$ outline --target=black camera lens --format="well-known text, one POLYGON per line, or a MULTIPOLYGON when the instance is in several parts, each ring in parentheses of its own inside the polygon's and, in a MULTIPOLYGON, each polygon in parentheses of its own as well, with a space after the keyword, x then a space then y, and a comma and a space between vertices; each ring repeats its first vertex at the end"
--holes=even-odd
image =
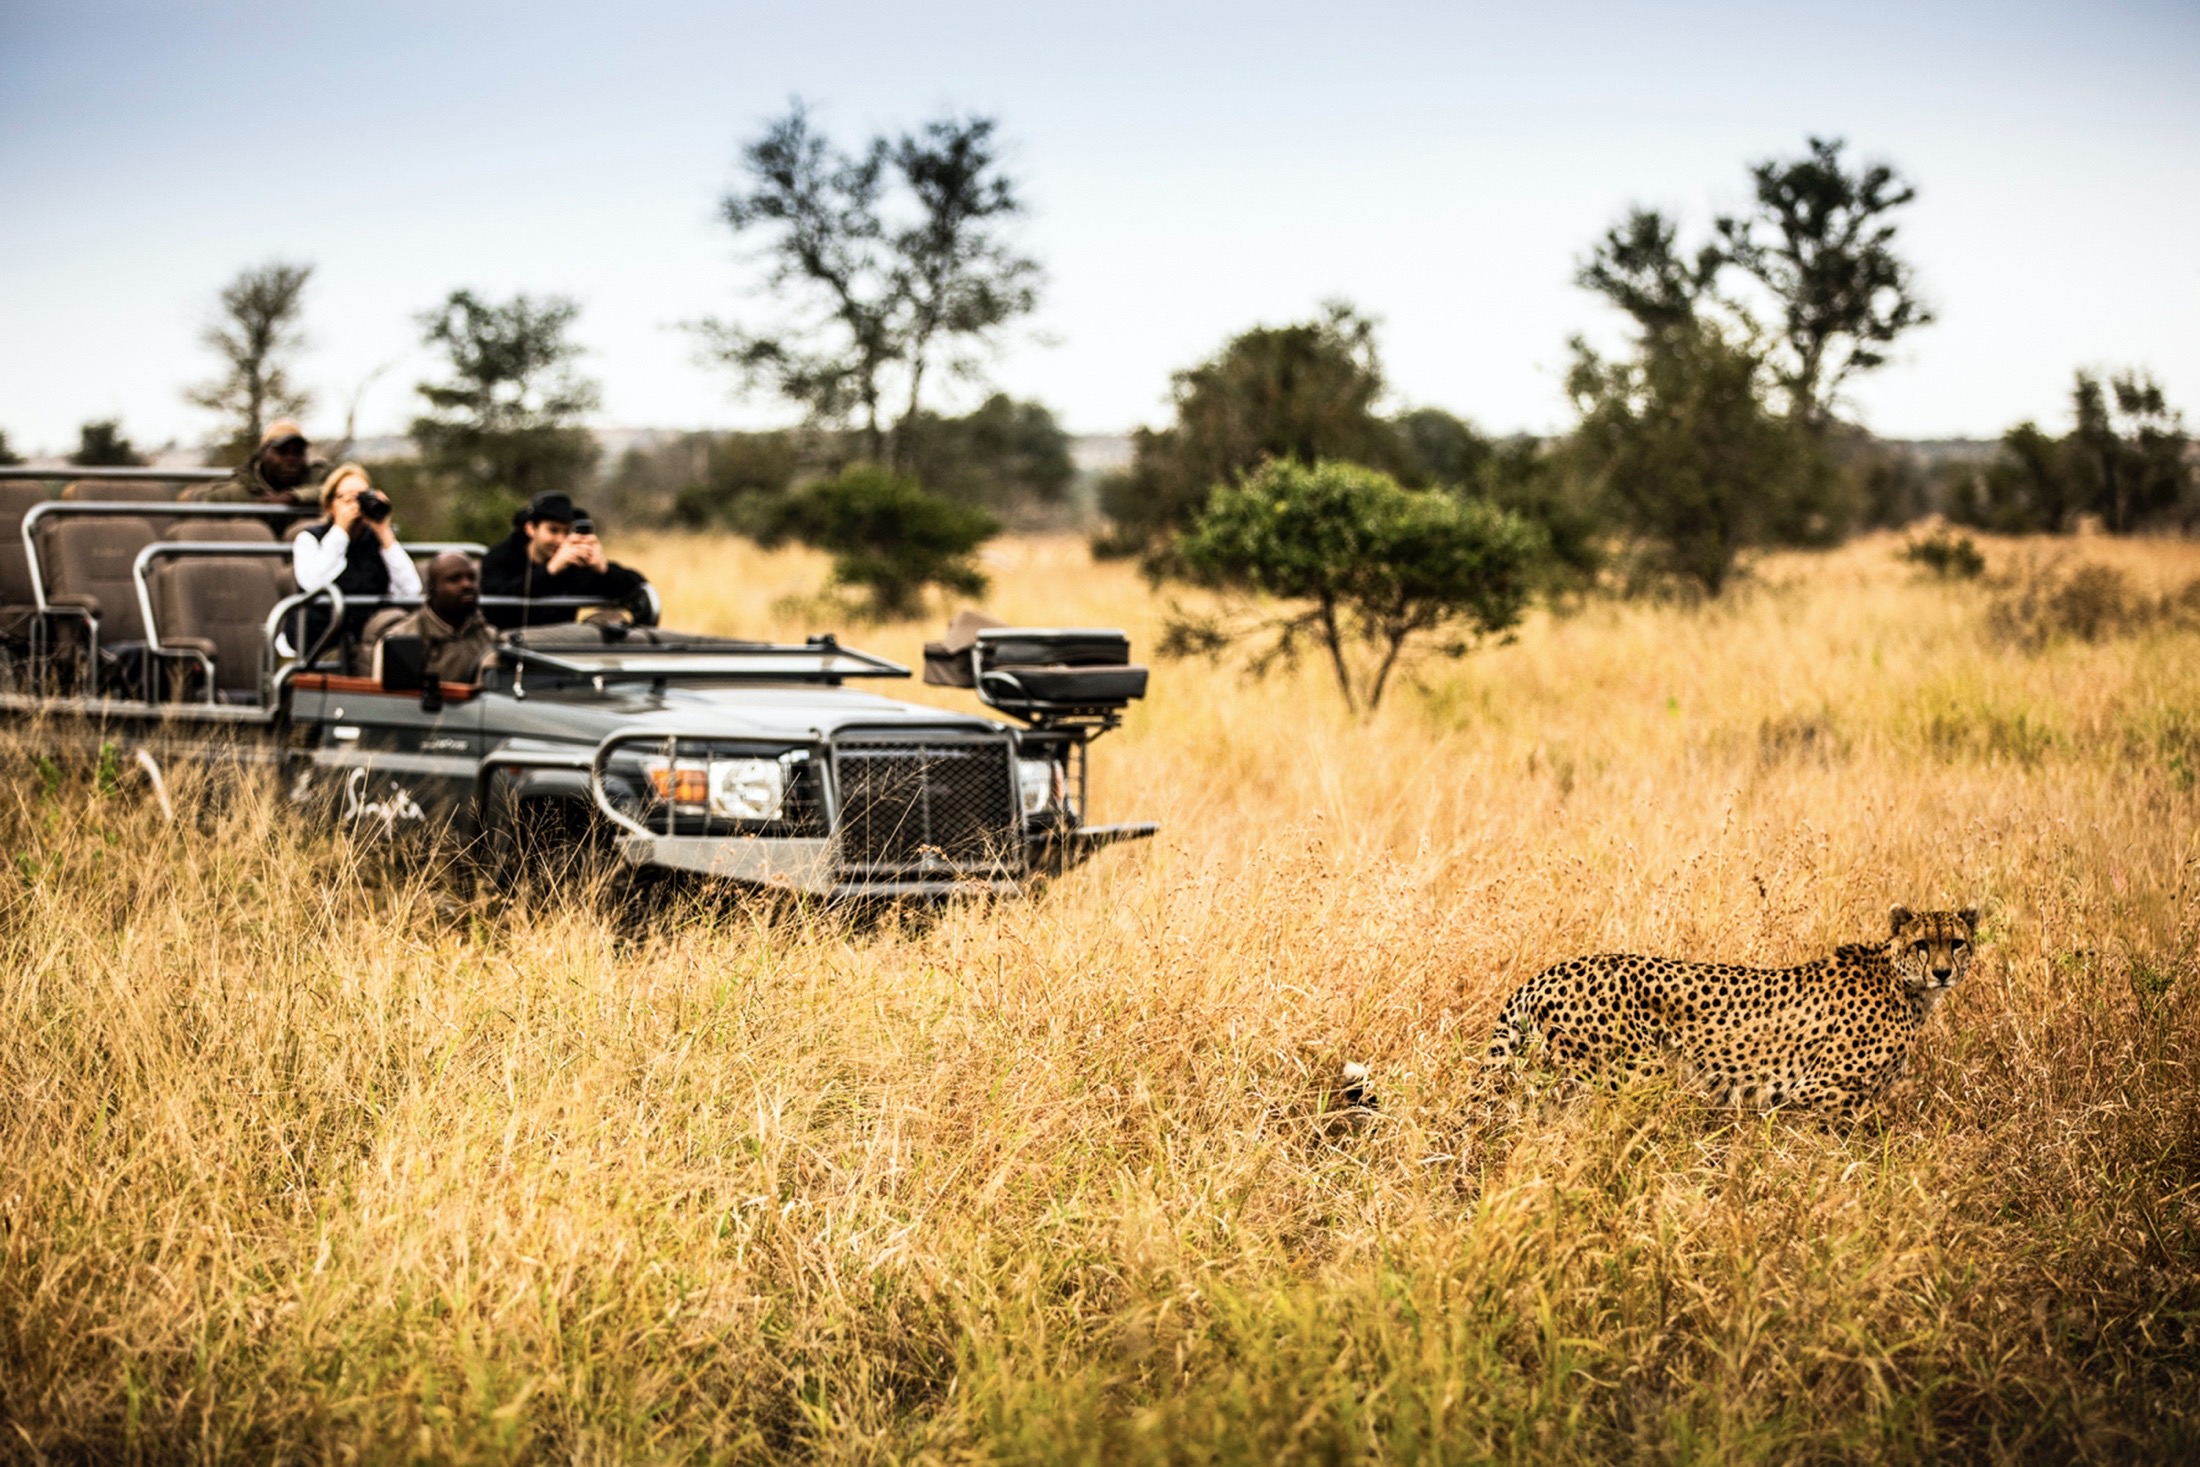
POLYGON ((392 510, 392 504, 388 497, 377 491, 367 490, 362 492, 356 497, 360 514, 367 520, 378 522, 388 518, 392 510))
POLYGON ((575 535, 592 535, 596 532, 592 518, 585 516, 580 516, 573 521, 570 532, 575 535))

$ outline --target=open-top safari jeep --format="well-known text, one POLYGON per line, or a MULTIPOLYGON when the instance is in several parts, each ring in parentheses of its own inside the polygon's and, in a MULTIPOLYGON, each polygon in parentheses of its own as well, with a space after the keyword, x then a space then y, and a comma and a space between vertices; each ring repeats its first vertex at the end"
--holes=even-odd
MULTIPOLYGON (((418 828, 499 849, 526 832, 609 845, 623 863, 832 898, 931 897, 972 890, 1015 892, 1113 842, 1152 835, 1152 823, 1088 824, 1088 747, 1146 687, 1120 633, 989 628, 928 650, 927 680, 962 685, 1015 722, 915 705, 851 687, 851 681, 908 677, 909 669, 819 635, 795 646, 686 634, 654 627, 571 622, 509 634, 476 685, 426 681, 416 658, 384 657, 381 678, 358 677, 343 644, 366 610, 334 589, 296 591, 282 534, 296 509, 175 502, 172 487, 193 471, 0 472, 0 719, 48 740, 142 751, 154 771, 175 760, 222 761, 274 770, 291 802, 381 838, 418 828), (35 479, 75 479, 57 500, 35 479)), ((406 544, 417 558, 478 545, 406 544)))

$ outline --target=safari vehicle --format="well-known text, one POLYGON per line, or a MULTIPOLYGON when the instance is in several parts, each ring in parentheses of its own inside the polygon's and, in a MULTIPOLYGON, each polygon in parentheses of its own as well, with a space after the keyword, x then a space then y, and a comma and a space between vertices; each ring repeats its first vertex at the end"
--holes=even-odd
MULTIPOLYGON (((74 470, 60 499, 49 499, 30 471, 0 468, 0 719, 51 740, 116 744, 155 775, 173 761, 216 761, 268 768, 300 809, 324 812, 369 838, 444 832, 493 854, 511 851, 525 835, 607 844, 624 864, 839 899, 1016 892, 1113 842, 1153 835, 1155 825, 1086 823, 1089 747, 1146 688, 1120 632, 988 628, 928 653, 927 680, 968 687, 1004 720, 904 703, 851 684, 910 676, 908 668, 819 635, 790 646, 582 621, 510 633, 476 685, 425 679, 418 644, 391 638, 373 680, 344 639, 368 610, 332 588, 300 594, 288 577, 287 508, 175 502, 174 481, 213 476, 189 471, 74 470)), ((481 545, 406 544, 415 557, 481 545)))

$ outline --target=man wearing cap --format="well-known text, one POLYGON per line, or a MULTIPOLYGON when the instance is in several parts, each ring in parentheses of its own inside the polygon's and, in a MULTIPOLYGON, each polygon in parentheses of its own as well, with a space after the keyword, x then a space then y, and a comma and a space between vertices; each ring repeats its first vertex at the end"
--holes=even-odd
POLYGON ((206 502, 314 505, 319 497, 311 486, 317 468, 326 468, 309 458, 309 443, 297 422, 281 418, 268 426, 258 446, 231 479, 217 484, 203 495, 206 502))
POLYGON ((520 598, 530 605, 492 607, 487 614, 491 624, 505 629, 574 621, 584 608, 573 605, 533 606, 536 600, 589 600, 616 605, 640 620, 647 620, 651 600, 645 578, 637 571, 608 560, 593 530, 593 521, 562 492, 551 491, 538 496, 514 516, 515 530, 487 550, 480 571, 481 593, 486 596, 520 598))
POLYGON ((443 682, 470 683, 478 682, 480 666, 496 647, 497 635, 479 611, 479 578, 472 560, 460 552, 444 552, 429 562, 426 575, 426 604, 412 611, 386 608, 367 623, 363 640, 373 648, 372 677, 381 678, 384 639, 390 636, 417 636, 423 641, 426 672, 443 682))

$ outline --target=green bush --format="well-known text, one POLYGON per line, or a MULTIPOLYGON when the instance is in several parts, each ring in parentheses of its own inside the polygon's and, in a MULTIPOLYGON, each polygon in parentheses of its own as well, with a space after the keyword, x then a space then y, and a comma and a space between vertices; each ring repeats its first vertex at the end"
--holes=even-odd
POLYGON ((867 597, 867 613, 879 619, 908 617, 920 611, 924 591, 931 586, 975 596, 988 584, 972 558, 976 549, 999 530, 990 514, 927 493, 917 481, 872 464, 856 464, 834 478, 807 486, 775 502, 763 514, 758 539, 767 546, 791 540, 833 553, 833 584, 858 590, 867 597))
POLYGON ((1287 460, 1263 465, 1241 486, 1217 485, 1195 524, 1176 540, 1177 558, 1195 580, 1218 588, 1300 604, 1280 616, 1255 617, 1250 623, 1178 618, 1171 626, 1165 650, 1214 652, 1245 635, 1273 634, 1274 642, 1254 658, 1256 672, 1311 639, 1326 650, 1347 706, 1374 709, 1411 638, 1447 629, 1457 634, 1442 650, 1461 656, 1481 637, 1513 626, 1525 605, 1533 572, 1546 548, 1541 532, 1518 515, 1483 500, 1402 488, 1391 476, 1354 464, 1326 460, 1309 465, 1287 460), (1372 658, 1374 666, 1355 675, 1352 663, 1372 658))
POLYGON ((1899 553, 1901 559, 1919 566, 1937 578, 1944 580, 1966 580, 1981 577, 1986 568, 1984 559, 1971 538, 1942 528, 1921 539, 1907 543, 1899 553))

